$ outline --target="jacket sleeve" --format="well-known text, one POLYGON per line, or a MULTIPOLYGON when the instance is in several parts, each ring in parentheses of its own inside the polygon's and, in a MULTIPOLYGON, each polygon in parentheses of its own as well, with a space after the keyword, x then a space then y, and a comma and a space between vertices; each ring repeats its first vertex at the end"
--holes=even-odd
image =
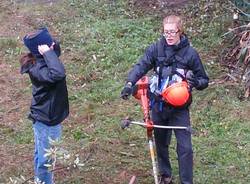
POLYGON ((209 79, 205 71, 199 55, 196 50, 193 49, 191 58, 191 62, 189 62, 189 67, 192 71, 194 75, 194 76, 198 81, 198 86, 194 87, 198 90, 202 90, 208 87, 209 79))
POLYGON ((156 44, 151 44, 146 50, 144 54, 137 63, 133 66, 128 75, 127 82, 132 82, 133 85, 142 77, 150 70, 155 66, 155 64, 157 53, 157 49, 156 44))
POLYGON ((54 83, 63 79, 66 77, 65 70, 64 66, 63 65, 53 50, 52 50, 45 52, 43 56, 46 64, 40 67, 33 71, 32 72, 32 76, 37 80, 41 82, 45 82, 54 83))

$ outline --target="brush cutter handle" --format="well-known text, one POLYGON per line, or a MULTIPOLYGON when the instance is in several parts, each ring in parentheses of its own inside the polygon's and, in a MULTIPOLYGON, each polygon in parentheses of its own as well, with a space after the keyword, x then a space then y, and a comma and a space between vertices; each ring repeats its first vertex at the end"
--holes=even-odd
MULTIPOLYGON (((188 127, 182 126, 168 126, 156 125, 152 125, 153 128, 171 129, 177 130, 177 129, 181 130, 185 130, 191 133, 193 133, 193 131, 191 127, 189 125, 188 127)), ((134 124, 139 125, 145 127, 147 127, 147 124, 142 122, 132 121, 128 119, 124 119, 126 120, 122 120, 121 124, 121 128, 124 129, 128 127, 129 127, 130 124, 134 124)))

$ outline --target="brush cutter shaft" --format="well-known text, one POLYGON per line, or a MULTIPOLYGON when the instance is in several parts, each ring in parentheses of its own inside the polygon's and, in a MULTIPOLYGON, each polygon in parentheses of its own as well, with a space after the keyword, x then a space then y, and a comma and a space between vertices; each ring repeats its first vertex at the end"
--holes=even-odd
POLYGON ((153 140, 151 139, 150 138, 148 142, 149 144, 150 153, 152 162, 153 169, 153 173, 155 184, 158 184, 158 175, 156 161, 154 148, 153 144, 153 140))

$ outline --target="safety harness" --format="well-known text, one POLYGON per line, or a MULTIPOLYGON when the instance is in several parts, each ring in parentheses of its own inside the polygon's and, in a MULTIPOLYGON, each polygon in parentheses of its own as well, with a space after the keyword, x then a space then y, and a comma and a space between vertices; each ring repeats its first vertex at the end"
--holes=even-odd
POLYGON ((183 79, 181 80, 186 80, 185 76, 178 72, 177 69, 177 63, 180 62, 176 59, 176 55, 177 56, 182 59, 183 55, 185 55, 185 54, 188 49, 186 48, 180 49, 176 51, 174 51, 171 55, 167 56, 166 55, 164 48, 165 48, 165 40, 161 39, 158 43, 157 41, 157 58, 159 63, 157 63, 159 68, 157 73, 157 69, 155 70, 158 75, 158 88, 159 90, 161 86, 162 74, 163 67, 171 67, 171 72, 169 76, 169 81, 172 81, 173 77, 175 74, 181 77, 183 79))
MULTIPOLYGON (((158 90, 160 91, 162 87, 163 72, 163 68, 166 67, 170 67, 170 72, 168 81, 169 81, 168 87, 169 86, 174 82, 173 80, 173 76, 175 75, 179 76, 182 80, 182 81, 186 81, 185 75, 187 71, 187 70, 182 69, 184 70, 184 75, 177 71, 177 64, 180 62, 175 58, 177 57, 181 59, 183 59, 183 57, 187 51, 188 49, 188 47, 184 46, 184 48, 182 48, 176 51, 174 51, 169 55, 167 56, 164 49, 165 47, 165 41, 166 40, 162 39, 157 42, 157 62, 155 67, 154 70, 158 75, 158 90)), ((190 97, 187 102, 183 105, 178 107, 174 106, 176 108, 184 108, 188 107, 191 103, 191 94, 190 92, 190 97)), ((174 105, 170 104, 164 100, 161 99, 160 102, 159 110, 162 111, 163 105, 164 103, 168 105, 168 106, 172 106, 174 105)), ((155 100, 152 97, 151 104, 152 105, 153 105, 155 100)))

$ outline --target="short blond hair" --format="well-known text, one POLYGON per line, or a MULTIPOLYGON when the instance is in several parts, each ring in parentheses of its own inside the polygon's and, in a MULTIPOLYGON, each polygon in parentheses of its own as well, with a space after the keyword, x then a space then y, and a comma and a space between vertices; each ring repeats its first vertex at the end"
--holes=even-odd
POLYGON ((177 24, 177 28, 178 28, 181 34, 182 34, 184 33, 183 22, 182 18, 180 16, 172 15, 168 15, 170 16, 166 16, 163 20, 163 26, 168 23, 175 23, 177 24))

